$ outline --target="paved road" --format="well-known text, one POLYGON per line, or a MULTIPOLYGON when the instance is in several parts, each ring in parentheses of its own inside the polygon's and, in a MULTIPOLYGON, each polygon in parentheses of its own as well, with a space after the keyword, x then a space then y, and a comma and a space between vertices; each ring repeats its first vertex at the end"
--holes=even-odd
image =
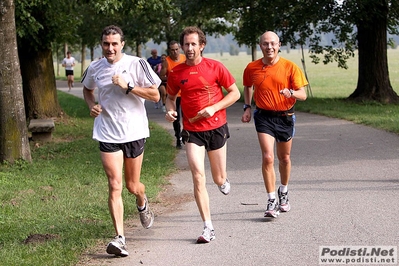
MULTIPOLYGON (((202 230, 203 225, 193 198, 187 202, 180 204, 177 211, 158 213, 153 228, 147 230, 140 227, 139 222, 127 231, 128 250, 131 256, 124 258, 113 258, 105 254, 104 247, 88 255, 92 265, 262 265, 318 265, 319 246, 397 246, 399 238, 398 216, 399 212, 399 181, 398 175, 399 163, 399 136, 379 130, 345 121, 304 113, 297 113, 296 136, 294 140, 292 155, 292 178, 289 186, 292 211, 280 215, 277 219, 264 218, 263 213, 266 206, 267 197, 261 175, 261 156, 253 124, 242 124, 240 120, 242 113, 241 104, 237 103, 228 109, 228 117, 231 136, 228 142, 228 175, 232 185, 231 193, 227 196, 222 195, 212 182, 210 172, 207 171, 212 217, 217 239, 208 244, 195 244, 195 240, 202 230)), ((181 171, 170 178, 172 186, 168 188, 170 195, 192 195, 192 184, 185 157, 185 151, 181 150, 176 161, 181 171)), ((164 115, 160 109, 154 109, 152 104, 148 104, 147 109, 150 120, 158 123, 171 131, 171 124, 164 121, 164 115)), ((81 96, 81 87, 73 89, 76 96, 81 96)))

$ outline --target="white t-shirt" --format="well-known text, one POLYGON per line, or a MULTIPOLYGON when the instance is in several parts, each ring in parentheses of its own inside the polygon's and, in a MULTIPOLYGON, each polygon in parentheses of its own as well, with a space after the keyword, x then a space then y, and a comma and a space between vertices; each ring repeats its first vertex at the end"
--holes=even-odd
POLYGON ((132 86, 137 86, 145 88, 156 84, 156 88, 160 85, 161 81, 158 76, 152 69, 146 60, 133 56, 123 54, 122 58, 114 64, 109 64, 105 57, 97 61, 93 61, 85 72, 81 82, 87 88, 92 90, 98 87, 98 102, 102 108, 102 113, 94 119, 93 135, 93 139, 103 142, 114 143, 125 143, 149 137, 149 130, 147 114, 144 104, 146 100, 131 93, 126 94, 126 90, 112 83, 112 76, 116 74, 122 74, 123 78, 132 86))
POLYGON ((65 66, 65 69, 68 70, 73 70, 73 65, 75 62, 75 61, 74 57, 69 57, 71 58, 64 58, 62 64, 66 65, 65 66))

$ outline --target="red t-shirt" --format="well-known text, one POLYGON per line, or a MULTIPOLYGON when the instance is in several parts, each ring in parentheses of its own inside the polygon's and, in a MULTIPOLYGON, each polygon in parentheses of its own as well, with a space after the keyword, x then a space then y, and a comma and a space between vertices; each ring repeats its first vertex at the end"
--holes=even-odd
POLYGON ((296 90, 307 85, 308 83, 305 76, 299 67, 294 63, 286 59, 280 57, 279 61, 275 65, 269 66, 265 66, 261 59, 249 63, 244 71, 243 78, 243 85, 249 87, 254 86, 253 97, 257 107, 267 110, 284 111, 291 109, 294 105, 296 101, 294 98, 287 98, 280 94, 280 91, 285 88, 296 90))
POLYGON ((218 61, 206 58, 202 58, 202 60, 198 65, 190 66, 184 63, 176 66, 172 69, 168 76, 168 80, 167 85, 169 94, 176 96, 180 89, 181 95, 181 105, 183 116, 183 128, 190 131, 200 132, 215 129, 227 123, 226 110, 224 109, 217 111, 212 117, 208 118, 194 119, 199 111, 218 102, 223 99, 224 95, 221 87, 227 88, 235 83, 235 79, 222 63, 218 61))

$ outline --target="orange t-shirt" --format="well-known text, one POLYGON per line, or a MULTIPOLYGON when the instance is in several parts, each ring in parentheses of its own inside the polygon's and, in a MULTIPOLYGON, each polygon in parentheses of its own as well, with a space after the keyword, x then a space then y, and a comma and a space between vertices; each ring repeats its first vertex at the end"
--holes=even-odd
POLYGON ((243 78, 243 85, 249 87, 254 86, 253 98, 257 107, 267 110, 280 111, 285 111, 290 109, 295 105, 296 99, 292 98, 287 98, 280 94, 280 91, 285 88, 296 90, 309 84, 308 83, 305 76, 300 68, 294 63, 286 59, 280 57, 278 62, 275 65, 269 66, 264 65, 261 58, 248 64, 244 71, 243 78))
MULTIPOLYGON (((170 58, 170 56, 167 56, 166 58, 168 65, 166 73, 167 78, 168 76, 171 71, 175 66, 185 62, 186 60, 186 56, 183 54, 179 54, 179 56, 178 61, 175 61, 170 58)), ((179 91, 179 93, 176 95, 179 97, 181 96, 179 91)))

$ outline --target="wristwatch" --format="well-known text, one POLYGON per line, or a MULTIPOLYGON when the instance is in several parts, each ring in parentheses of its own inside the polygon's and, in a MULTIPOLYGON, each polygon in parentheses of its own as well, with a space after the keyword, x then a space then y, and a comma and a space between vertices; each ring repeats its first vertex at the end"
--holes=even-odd
POLYGON ((130 87, 130 83, 126 84, 128 85, 128 89, 126 90, 126 94, 128 94, 134 89, 134 85, 133 88, 131 85, 130 87))
POLYGON ((249 104, 244 104, 243 107, 244 112, 246 109, 251 108, 251 105, 249 104))
POLYGON ((292 96, 294 92, 294 90, 293 89, 289 89, 289 91, 291 95, 292 96))

